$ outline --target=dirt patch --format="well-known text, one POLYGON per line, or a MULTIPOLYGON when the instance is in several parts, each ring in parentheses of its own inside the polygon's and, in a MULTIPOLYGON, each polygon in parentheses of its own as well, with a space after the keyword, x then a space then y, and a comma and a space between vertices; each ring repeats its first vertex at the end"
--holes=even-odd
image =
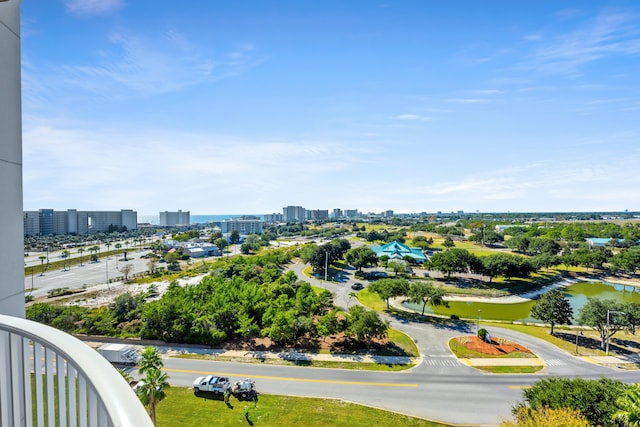
POLYGON ((220 347, 226 350, 259 351, 294 352, 306 351, 317 352, 324 350, 336 353, 346 354, 363 353, 389 353, 390 347, 394 345, 387 339, 374 339, 371 344, 369 349, 363 350, 363 344, 348 337, 343 333, 332 336, 323 338, 313 339, 306 337, 299 338, 294 344, 282 347, 268 338, 235 339, 224 342, 220 347))
POLYGON ((503 338, 496 337, 492 337, 491 343, 483 341, 478 336, 466 336, 455 338, 459 345, 463 346, 468 349, 483 354, 499 356, 516 352, 533 354, 533 352, 527 348, 517 343, 512 342, 503 338))

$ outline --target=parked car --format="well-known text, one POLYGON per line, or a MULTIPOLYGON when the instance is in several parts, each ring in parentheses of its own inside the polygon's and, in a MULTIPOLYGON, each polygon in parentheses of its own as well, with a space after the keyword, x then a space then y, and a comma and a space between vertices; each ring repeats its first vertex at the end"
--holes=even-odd
POLYGON ((352 289, 357 291, 362 289, 365 287, 360 283, 355 283, 351 285, 351 289, 352 289))

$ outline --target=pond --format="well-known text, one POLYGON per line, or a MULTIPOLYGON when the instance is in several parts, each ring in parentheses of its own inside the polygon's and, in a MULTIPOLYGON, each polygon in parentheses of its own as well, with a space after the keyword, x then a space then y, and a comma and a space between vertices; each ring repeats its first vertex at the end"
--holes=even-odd
MULTIPOLYGON (((508 304, 502 303, 478 302, 450 301, 448 308, 442 306, 434 308, 427 305, 425 312, 449 316, 454 314, 461 318, 476 319, 480 309, 480 320, 501 320, 529 322, 534 323, 539 321, 530 317, 530 311, 534 301, 528 301, 508 304)), ((572 306, 575 319, 589 297, 594 297, 600 299, 612 299, 618 302, 627 303, 632 302, 640 304, 640 288, 627 285, 598 282, 580 282, 562 289, 572 306)), ((405 307, 420 311, 422 308, 421 304, 404 303, 405 307)))

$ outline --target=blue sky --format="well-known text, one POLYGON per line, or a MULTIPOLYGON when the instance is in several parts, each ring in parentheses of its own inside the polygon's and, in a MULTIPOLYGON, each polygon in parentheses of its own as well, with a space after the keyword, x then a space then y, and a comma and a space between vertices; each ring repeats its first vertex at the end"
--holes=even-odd
POLYGON ((636 1, 325 1, 296 1, 24 0, 22 4, 23 122, 24 209, 42 208, 96 210, 136 209, 140 215, 180 209, 202 214, 282 212, 282 206, 300 205, 310 209, 357 209, 364 212, 430 212, 441 211, 492 212, 605 211, 640 210, 640 4, 636 1))

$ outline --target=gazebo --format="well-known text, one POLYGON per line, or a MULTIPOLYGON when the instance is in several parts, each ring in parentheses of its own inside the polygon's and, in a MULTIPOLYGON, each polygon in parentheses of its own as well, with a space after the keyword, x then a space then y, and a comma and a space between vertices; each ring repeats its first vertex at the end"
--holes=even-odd
POLYGON ((407 256, 413 258, 415 263, 420 264, 424 263, 427 259, 420 248, 412 248, 398 241, 394 241, 381 246, 377 245, 371 246, 371 248, 376 254, 378 258, 386 256, 391 260, 402 260, 407 256))

